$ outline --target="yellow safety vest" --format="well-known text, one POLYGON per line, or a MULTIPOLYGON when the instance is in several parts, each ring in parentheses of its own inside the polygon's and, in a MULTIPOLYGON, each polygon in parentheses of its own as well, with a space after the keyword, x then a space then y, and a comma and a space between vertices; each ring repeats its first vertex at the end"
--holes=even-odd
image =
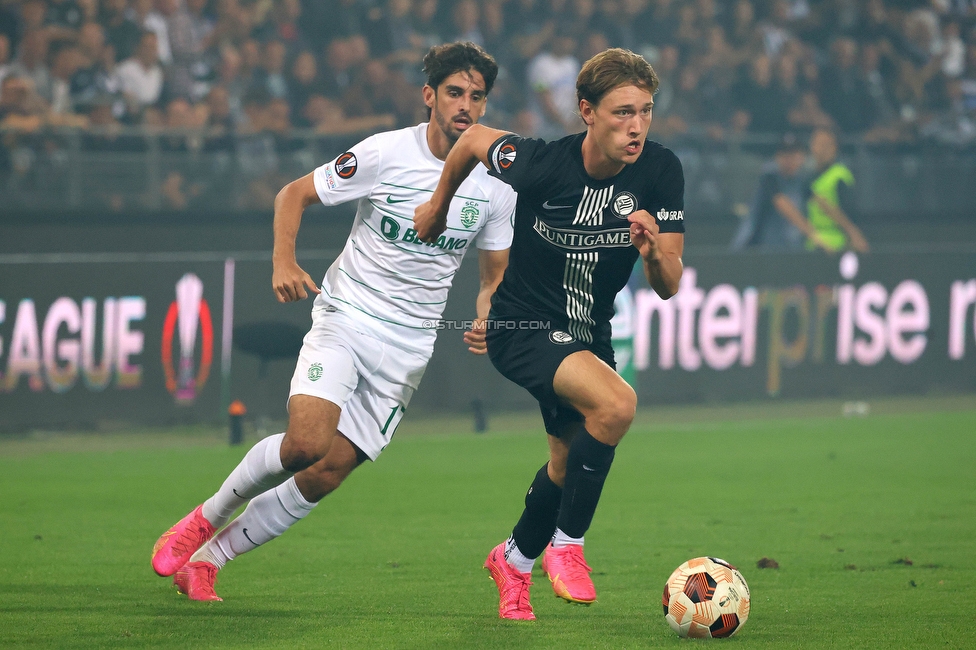
MULTIPOLYGON (((839 197, 837 188, 839 183, 843 182, 850 186, 854 186, 854 175, 844 164, 836 162, 820 174, 811 184, 812 195, 807 204, 807 211, 811 225, 831 250, 842 250, 848 241, 844 232, 823 209, 817 203, 814 197, 819 196, 832 205, 840 207, 839 197)), ((813 250, 817 246, 809 239, 806 244, 807 249, 813 250)))

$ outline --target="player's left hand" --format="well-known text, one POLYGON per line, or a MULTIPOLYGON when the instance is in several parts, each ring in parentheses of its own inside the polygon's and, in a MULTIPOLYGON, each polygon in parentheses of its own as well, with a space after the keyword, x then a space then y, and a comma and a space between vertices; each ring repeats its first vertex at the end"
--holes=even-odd
POLYGON ((646 261, 656 259, 658 250, 657 238, 660 232, 659 226, 655 217, 645 210, 639 210, 627 216, 630 226, 631 241, 646 261))
POLYGON ((463 337, 464 342, 469 346, 468 350, 474 354, 483 355, 487 353, 486 338, 486 329, 484 320, 475 320, 471 330, 464 332, 463 337))
POLYGON ((435 243, 440 235, 446 230, 446 214, 439 215, 433 204, 429 201, 422 204, 415 209, 414 220, 414 228, 417 233, 417 238, 424 242, 435 243))

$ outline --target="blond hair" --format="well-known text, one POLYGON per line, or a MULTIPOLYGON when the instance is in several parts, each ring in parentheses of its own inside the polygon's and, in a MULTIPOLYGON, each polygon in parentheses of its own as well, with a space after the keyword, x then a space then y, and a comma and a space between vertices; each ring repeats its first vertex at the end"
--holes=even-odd
POLYGON ((590 58, 583 66, 578 76, 576 85, 578 102, 584 99, 594 106, 608 93, 618 87, 626 85, 632 85, 646 90, 653 95, 659 86, 659 80, 651 65, 638 54, 621 48, 610 48, 590 58))

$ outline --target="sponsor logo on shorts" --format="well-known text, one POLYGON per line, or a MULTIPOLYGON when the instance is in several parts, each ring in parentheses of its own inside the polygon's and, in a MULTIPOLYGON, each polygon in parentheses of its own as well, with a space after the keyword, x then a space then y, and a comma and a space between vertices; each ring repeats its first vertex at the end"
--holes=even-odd
POLYGON ((573 336, 566 332, 559 330, 555 330, 549 333, 549 337, 552 342, 559 345, 571 343, 575 340, 573 336))
POLYGON ((323 367, 321 363, 316 362, 316 363, 311 364, 308 370, 308 376, 309 380, 314 382, 318 380, 322 377, 323 373, 323 367))
POLYGON ((635 196, 628 192, 620 192, 611 200, 611 211, 613 215, 619 218, 625 218, 629 215, 634 212, 637 206, 637 200, 635 196))
POLYGON ((669 211, 665 209, 662 209, 657 212, 656 217, 658 221, 676 221, 680 220, 683 221, 683 210, 679 210, 669 211))
POLYGON ((358 162, 356 156, 351 152, 345 152, 336 159, 335 166, 336 172, 340 178, 347 179, 353 177, 358 168, 358 162))

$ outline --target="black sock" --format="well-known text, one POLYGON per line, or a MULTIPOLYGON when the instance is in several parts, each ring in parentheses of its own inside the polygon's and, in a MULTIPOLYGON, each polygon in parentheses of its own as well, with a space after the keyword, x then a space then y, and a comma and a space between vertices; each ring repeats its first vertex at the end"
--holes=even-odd
POLYGON ((565 483, 557 521, 558 528, 571 537, 578 538, 583 537, 590 525, 615 453, 615 447, 602 443, 591 436, 585 429, 581 429, 571 444, 568 455, 565 483))
POLYGON ((562 490, 548 476, 548 462, 537 473, 526 495, 525 508, 513 531, 513 538, 520 552, 527 558, 538 558, 554 535, 562 494, 562 490))

